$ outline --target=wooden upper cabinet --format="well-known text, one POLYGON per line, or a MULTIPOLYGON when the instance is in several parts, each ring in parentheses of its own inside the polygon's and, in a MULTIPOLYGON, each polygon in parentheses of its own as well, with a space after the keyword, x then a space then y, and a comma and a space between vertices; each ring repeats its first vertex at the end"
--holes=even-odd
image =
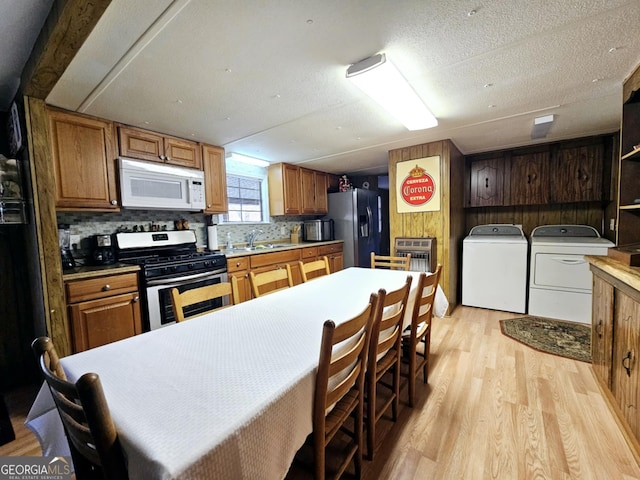
POLYGON ((590 145, 567 148, 558 148, 553 168, 552 184, 552 202, 561 203, 592 201, 600 201, 603 197, 603 145, 590 145))
POLYGON ((127 126, 119 126, 118 131, 120 155, 124 157, 171 164, 192 168, 202 169, 202 158, 200 145, 196 142, 159 134, 154 132, 127 126))
POLYGON ((269 200, 270 213, 272 216, 285 215, 298 215, 302 214, 301 183, 300 168, 294 165, 283 163, 269 165, 268 171, 268 178, 269 200))
POLYGON ((549 202, 549 152, 542 152, 533 154, 519 155, 515 155, 511 158, 510 185, 510 199, 509 204, 516 205, 522 205, 545 204, 549 202))
POLYGON ((470 167, 470 186, 468 203, 470 207, 497 206, 503 205, 504 197, 503 187, 504 177, 504 161, 502 157, 499 158, 473 161, 470 167))
POLYGON ((164 142, 165 162, 168 163, 202 170, 202 165, 201 148, 199 144, 195 142, 173 137, 164 137, 164 142))
POLYGON ((304 168, 300 168, 301 191, 302 211, 303 214, 326 214, 328 211, 328 203, 327 190, 328 176, 326 173, 304 168))
POLYGON ((206 205, 204 211, 205 214, 224 213, 228 211, 227 183, 226 179, 225 152, 223 148, 206 145, 202 145, 202 155, 205 180, 205 189, 206 205))
POLYGON ((56 190, 56 209, 61 210, 75 210, 108 211, 119 210, 115 164, 116 160, 115 132, 113 122, 48 108, 51 148, 56 190))
POLYGON ((316 214, 328 214, 328 174, 321 172, 315 171, 315 194, 316 214))

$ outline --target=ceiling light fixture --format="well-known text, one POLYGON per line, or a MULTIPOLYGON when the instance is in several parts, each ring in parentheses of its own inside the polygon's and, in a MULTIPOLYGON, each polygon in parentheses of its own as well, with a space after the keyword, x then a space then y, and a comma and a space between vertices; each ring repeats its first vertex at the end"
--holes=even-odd
POLYGON ((370 97, 405 125, 408 130, 420 130, 434 127, 438 125, 438 121, 402 75, 390 61, 386 59, 386 55, 382 53, 373 56, 352 65, 347 69, 346 76, 350 80, 370 97))
POLYGON ((266 167, 270 165, 268 161, 248 156, 240 154, 233 152, 226 154, 226 158, 235 161, 256 166, 262 167, 266 167))
POLYGON ((550 129, 555 117, 552 113, 549 115, 542 116, 534 118, 534 124, 531 135, 531 139, 545 138, 547 135, 550 129))

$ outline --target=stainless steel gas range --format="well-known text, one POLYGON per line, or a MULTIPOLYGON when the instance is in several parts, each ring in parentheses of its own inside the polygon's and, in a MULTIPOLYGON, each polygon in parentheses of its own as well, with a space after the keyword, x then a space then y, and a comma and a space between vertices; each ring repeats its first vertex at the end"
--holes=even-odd
MULTIPOLYGON (((119 262, 141 265, 140 277, 145 326, 145 330, 154 330, 175 323, 170 294, 171 288, 176 288, 181 292, 203 286, 227 281, 227 266, 225 254, 207 251, 199 252, 196 247, 196 235, 192 229, 175 231, 115 233, 116 251, 119 262)), ((214 299, 191 306, 188 316, 224 305, 222 299, 214 299)))

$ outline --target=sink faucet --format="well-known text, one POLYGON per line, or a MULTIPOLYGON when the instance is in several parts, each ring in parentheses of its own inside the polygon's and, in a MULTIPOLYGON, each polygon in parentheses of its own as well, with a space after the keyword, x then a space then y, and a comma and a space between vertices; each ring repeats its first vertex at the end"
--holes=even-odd
POLYGON ((257 237, 261 234, 264 234, 263 230, 259 230, 254 229, 253 231, 252 229, 248 236, 248 247, 251 248, 254 246, 254 242, 257 237))

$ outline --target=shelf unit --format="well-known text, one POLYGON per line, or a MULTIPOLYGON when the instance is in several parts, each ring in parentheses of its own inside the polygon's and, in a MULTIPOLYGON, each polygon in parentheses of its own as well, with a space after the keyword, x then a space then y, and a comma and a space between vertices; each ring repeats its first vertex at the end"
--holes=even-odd
POLYGON ((620 152, 618 200, 618 213, 617 246, 623 246, 640 242, 640 147, 640 96, 640 66, 624 81, 623 92, 622 119, 620 137, 620 152))

